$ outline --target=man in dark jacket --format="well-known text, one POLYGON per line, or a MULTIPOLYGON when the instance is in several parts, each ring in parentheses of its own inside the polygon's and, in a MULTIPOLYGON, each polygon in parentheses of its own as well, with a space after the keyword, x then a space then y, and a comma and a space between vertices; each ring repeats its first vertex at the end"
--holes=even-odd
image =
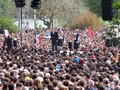
POLYGON ((53 30, 50 35, 51 35, 52 46, 52 50, 53 52, 56 51, 57 53, 57 46, 58 36, 58 32, 54 30, 53 30))
POLYGON ((6 39, 7 45, 8 50, 9 49, 12 48, 12 38, 8 36, 7 41, 6 39))
POLYGON ((80 36, 78 32, 75 37, 74 44, 74 49, 78 50, 77 49, 79 48, 80 42, 80 36))

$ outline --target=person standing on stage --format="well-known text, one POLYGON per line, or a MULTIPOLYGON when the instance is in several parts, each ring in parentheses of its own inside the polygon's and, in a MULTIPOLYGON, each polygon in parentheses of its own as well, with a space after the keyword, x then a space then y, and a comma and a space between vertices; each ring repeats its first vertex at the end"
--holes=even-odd
POLYGON ((52 46, 52 51, 55 52, 56 51, 57 53, 57 46, 58 36, 58 32, 55 30, 53 30, 50 35, 51 36, 52 46))
POLYGON ((12 39, 9 35, 6 41, 8 50, 10 50, 12 47, 12 39))
POLYGON ((18 44, 17 38, 14 38, 13 41, 13 46, 16 50, 17 48, 17 42, 18 44))
POLYGON ((80 42, 80 36, 78 32, 77 33, 75 36, 74 47, 74 49, 78 50, 77 49, 79 48, 80 42))
POLYGON ((3 34, 4 38, 4 42, 5 46, 7 43, 7 39, 9 35, 9 31, 5 29, 4 29, 3 34))

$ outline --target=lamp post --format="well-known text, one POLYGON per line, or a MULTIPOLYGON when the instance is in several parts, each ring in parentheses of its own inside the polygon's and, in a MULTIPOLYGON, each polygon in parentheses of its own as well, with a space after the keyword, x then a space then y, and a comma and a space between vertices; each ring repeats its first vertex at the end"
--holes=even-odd
POLYGON ((34 9, 34 31, 36 28, 36 9, 34 9))
POLYGON ((21 43, 21 47, 22 45, 23 40, 22 37, 23 39, 22 34, 23 33, 22 26, 22 7, 20 7, 19 10, 19 16, 18 25, 20 33, 20 37, 21 41, 20 39, 21 43))
POLYGON ((32 0, 31 2, 31 6, 34 10, 34 29, 36 29, 36 9, 39 9, 41 5, 41 0, 32 0))
POLYGON ((22 6, 21 9, 21 47, 22 45, 23 40, 23 36, 22 33, 23 35, 22 24, 22 6))
POLYGON ((26 4, 25 0, 14 0, 15 2, 16 7, 19 8, 19 18, 18 23, 19 27, 18 25, 20 31, 21 41, 21 47, 22 45, 22 32, 23 34, 22 25, 22 6, 23 8, 26 4))
POLYGON ((21 47, 22 45, 22 30, 23 32, 22 27, 22 7, 17 10, 19 10, 18 15, 19 17, 18 22, 18 26, 20 34, 20 37, 21 41, 20 39, 21 43, 21 47))

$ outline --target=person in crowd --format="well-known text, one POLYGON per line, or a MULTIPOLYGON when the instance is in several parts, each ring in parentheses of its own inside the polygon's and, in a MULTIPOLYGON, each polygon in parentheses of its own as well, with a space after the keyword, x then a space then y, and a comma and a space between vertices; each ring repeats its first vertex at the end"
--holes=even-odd
POLYGON ((8 50, 12 48, 12 43, 13 45, 12 40, 12 39, 9 35, 8 38, 7 37, 6 42, 8 50))
POLYGON ((76 51, 79 47, 80 43, 80 36, 78 32, 77 33, 75 36, 74 45, 74 49, 76 49, 76 51))
POLYGON ((13 46, 16 50, 17 48, 18 43, 17 38, 13 38, 13 46))
MULTIPOLYGON (((14 35, 13 34, 13 38, 17 37, 17 41, 19 42, 17 46, 17 50, 14 50, 14 48, 12 48, 8 51, 7 47, 3 45, 0 49, 0 90, 120 90, 120 69, 119 71, 120 65, 119 54, 115 52, 118 50, 119 52, 119 48, 113 47, 108 48, 105 44, 105 40, 102 39, 103 33, 105 36, 105 30, 96 31, 100 34, 97 37, 96 34, 93 38, 89 38, 86 31, 84 31, 80 30, 80 47, 76 50, 72 50, 71 54, 70 51, 67 47, 69 47, 67 45, 70 40, 74 42, 74 30, 64 29, 63 28, 62 33, 65 37, 66 41, 65 43, 66 43, 61 50, 59 54, 53 54, 51 42, 51 40, 55 38, 42 38, 43 41, 39 48, 34 43, 34 34, 35 32, 31 30, 31 31, 26 33, 26 42, 31 42, 29 43, 23 43, 23 46, 19 45, 20 41, 20 34, 14 35)), ((46 31, 41 29, 39 33, 42 37, 46 36, 46 31)), ((53 29, 51 32, 55 32, 53 29)), ((58 35, 53 35, 54 37, 58 35)), ((1 38, 5 38, 1 36, 0 36, 1 38)), ((56 51, 55 49, 53 50, 56 51)), ((55 48, 55 44, 54 47, 55 48)))
POLYGON ((58 32, 55 30, 53 30, 50 35, 51 37, 52 45, 52 49, 53 53, 55 50, 57 53, 57 46, 58 36, 58 32))
POLYGON ((4 40, 5 45, 6 43, 6 39, 7 39, 9 35, 9 31, 6 29, 5 28, 3 32, 4 40))

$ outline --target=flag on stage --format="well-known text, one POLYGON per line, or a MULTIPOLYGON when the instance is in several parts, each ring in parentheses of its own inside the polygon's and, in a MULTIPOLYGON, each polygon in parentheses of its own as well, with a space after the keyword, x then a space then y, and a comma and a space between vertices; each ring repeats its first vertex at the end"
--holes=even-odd
POLYGON ((94 32, 92 31, 90 27, 88 27, 87 31, 88 29, 88 35, 91 39, 94 35, 94 32))

